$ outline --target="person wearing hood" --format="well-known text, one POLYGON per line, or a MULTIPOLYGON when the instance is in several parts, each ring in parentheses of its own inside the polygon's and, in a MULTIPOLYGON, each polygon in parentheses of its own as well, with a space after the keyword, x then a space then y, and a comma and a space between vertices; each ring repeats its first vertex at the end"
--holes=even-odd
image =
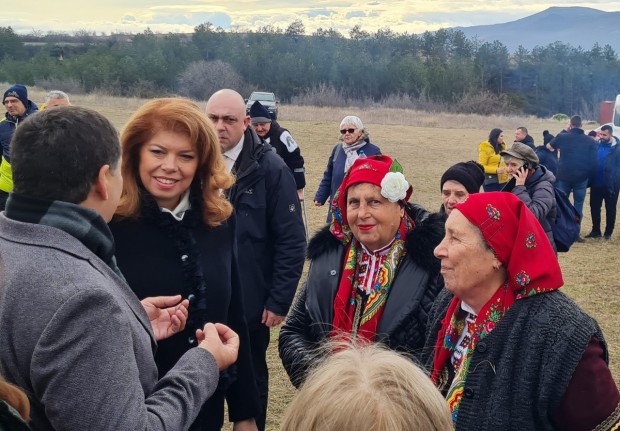
POLYGON ((613 131, 612 127, 608 125, 604 125, 601 129, 598 144, 598 163, 596 172, 590 181, 591 186, 590 197, 590 207, 593 227, 591 231, 585 238, 601 238, 601 211, 603 202, 605 203, 606 217, 606 224, 604 235, 604 240, 610 240, 613 232, 616 219, 616 210, 620 188, 620 152, 618 148, 619 139, 613 135, 613 131))
POLYGON ((474 161, 460 162, 450 167, 442 176, 440 182, 440 188, 442 195, 442 205, 439 212, 447 217, 449 215, 456 204, 464 202, 473 193, 478 193, 485 179, 484 168, 478 163, 474 161))
POLYGON ((552 141, 556 137, 547 130, 543 130, 543 145, 537 146, 535 149, 536 155, 538 156, 540 164, 545 167, 555 176, 557 173, 557 167, 558 163, 557 152, 553 152, 548 149, 546 145, 552 141))
POLYGON ((554 190, 555 176, 544 167, 540 165, 538 157, 532 149, 524 144, 515 142, 511 148, 500 153, 504 159, 507 171, 511 179, 502 191, 511 192, 524 202, 536 217, 543 228, 554 250, 556 250, 552 229, 555 222, 557 210, 554 190))
POLYGON ((620 425, 620 396, 608 365, 608 351, 599 324, 559 289, 564 283, 559 263, 541 225, 525 204, 512 193, 475 193, 465 202, 456 206, 446 221, 446 235, 434 252, 440 262, 445 288, 437 297, 429 314, 427 338, 422 358, 436 385, 445 396, 452 414, 455 430, 613 430, 620 425))
POLYGON ((276 120, 272 119, 267 108, 257 100, 251 107, 249 112, 251 124, 254 130, 263 142, 270 144, 276 151, 290 169, 295 179, 299 200, 304 200, 304 195, 303 191, 306 184, 305 176, 304 161, 299 147, 289 131, 281 126, 276 120))
POLYGON ((8 194, 13 188, 13 180, 10 157, 10 145, 13 134, 20 122, 30 115, 37 112, 38 108, 36 104, 28 99, 27 88, 23 85, 19 84, 15 84, 5 91, 3 97, 3 104, 6 110, 5 117, 0 120, 0 144, 2 148, 2 162, 0 166, 0 210, 4 210, 8 194))

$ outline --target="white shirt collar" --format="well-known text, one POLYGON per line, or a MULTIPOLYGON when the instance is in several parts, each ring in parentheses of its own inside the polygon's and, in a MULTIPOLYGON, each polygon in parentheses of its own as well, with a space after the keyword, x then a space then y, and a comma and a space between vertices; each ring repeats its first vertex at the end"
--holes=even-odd
POLYGON ((183 218, 186 211, 191 208, 189 200, 189 194, 190 192, 188 188, 183 195, 178 205, 172 211, 166 208, 160 208, 161 211, 170 213, 177 221, 181 221, 183 218))
POLYGON ((395 238, 386 245, 380 248, 373 251, 369 250, 365 245, 360 242, 360 244, 362 248, 367 254, 371 255, 375 254, 376 255, 386 255, 389 251, 392 245, 395 240, 395 238))
POLYGON ((471 314, 472 315, 476 316, 477 314, 473 308, 463 301, 461 301, 461 309, 471 314))
POLYGON ((229 150, 223 153, 224 159, 229 172, 233 169, 235 163, 239 155, 243 148, 244 136, 242 136, 241 139, 237 145, 229 150))

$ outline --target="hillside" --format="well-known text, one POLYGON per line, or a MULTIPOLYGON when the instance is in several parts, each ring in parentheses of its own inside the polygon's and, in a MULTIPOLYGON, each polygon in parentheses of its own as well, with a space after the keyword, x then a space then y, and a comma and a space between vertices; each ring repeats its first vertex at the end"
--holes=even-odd
POLYGON ((583 7, 551 7, 542 12, 517 20, 500 24, 465 27, 457 27, 456 29, 463 31, 468 38, 476 38, 482 43, 498 40, 508 47, 509 51, 513 52, 521 45, 530 50, 536 46, 544 46, 559 41, 576 47, 580 46, 585 49, 590 49, 597 41, 602 48, 605 44, 611 45, 616 52, 620 52, 620 12, 606 12, 595 9, 583 7))

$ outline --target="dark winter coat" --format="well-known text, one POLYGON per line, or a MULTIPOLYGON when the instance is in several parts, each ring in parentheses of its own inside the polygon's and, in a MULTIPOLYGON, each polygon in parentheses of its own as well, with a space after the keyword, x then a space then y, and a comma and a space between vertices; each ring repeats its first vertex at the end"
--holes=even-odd
POLYGON ((2 148, 2 163, 0 166, 0 191, 5 193, 4 200, 0 202, 0 209, 4 209, 4 205, 6 198, 6 193, 12 192, 13 186, 13 182, 12 169, 10 159, 10 145, 13 134, 20 122, 24 120, 30 115, 35 114, 38 110, 38 106, 29 100, 26 108, 26 112, 22 116, 16 117, 11 116, 7 111, 4 117, 0 121, 0 144, 2 148))
POLYGON ((589 136, 584 133, 583 129, 573 128, 567 132, 558 134, 550 144, 556 151, 560 149, 560 156, 558 165, 557 178, 558 181, 565 181, 573 184, 585 181, 593 175, 596 169, 597 163, 597 146, 595 141, 589 136))
MULTIPOLYGON (((597 322, 585 313, 569 298, 560 291, 554 291, 517 300, 489 335, 477 344, 471 360, 459 409, 456 430, 494 431, 499 430, 556 430, 549 417, 558 409, 583 353, 593 337, 598 337, 607 363, 607 347, 597 322)), ((428 318, 428 337, 422 360, 428 370, 432 370, 435 344, 453 294, 444 289, 437 297, 428 318)), ((443 378, 449 374, 444 369, 443 378)))
MULTIPOLYGON (((418 355, 424 342, 428 313, 436 296, 443 286, 443 281, 439 275, 440 263, 432 253, 444 236, 444 220, 440 214, 430 214, 419 206, 409 205, 407 210, 417 224, 406 240, 407 254, 399 266, 388 297, 382 317, 378 324, 376 341, 414 357, 418 355)), ((303 382, 308 370, 314 363, 319 352, 317 348, 328 336, 331 330, 334 315, 333 302, 339 287, 346 247, 331 234, 326 226, 310 242, 308 248, 308 258, 311 264, 307 279, 279 336, 279 355, 292 383, 297 387, 303 382)))
POLYGON ((554 250, 556 249, 553 235, 552 228, 555 223, 557 212, 554 188, 555 179, 554 175, 543 166, 539 166, 530 177, 526 179, 524 186, 515 186, 512 191, 521 201, 523 201, 536 217, 543 228, 554 250))
POLYGON ((31 114, 38 112, 38 106, 29 100, 26 108, 26 112, 21 116, 15 117, 6 112, 4 118, 0 122, 0 144, 2 147, 2 157, 10 162, 10 144, 12 136, 17 126, 31 114))
POLYGON ((304 168, 304 160, 301 154, 300 148, 288 130, 281 127, 277 121, 272 120, 269 132, 263 140, 274 148, 277 153, 284 161, 291 171, 295 179, 296 187, 298 190, 304 188, 306 184, 304 168))
POLYGON ((540 146, 536 147, 535 151, 539 159, 539 163, 556 176, 557 174, 557 167, 558 163, 557 152, 553 152, 548 149, 544 144, 540 146))
POLYGON ((237 216, 237 239, 239 264, 246 316, 250 332, 261 325, 261 319, 264 308, 280 316, 286 315, 295 294, 303 266, 306 245, 305 232, 294 179, 290 170, 269 144, 264 144, 252 129, 248 128, 245 133, 243 147, 234 167, 237 181, 227 193, 237 216))
MULTIPOLYGON (((620 141, 617 137, 613 137, 614 143, 604 160, 602 168, 603 172, 602 173, 604 184, 597 184, 592 178, 590 184, 606 186, 610 193, 617 193, 620 188, 620 141)), ((598 145, 603 145, 606 143, 599 142, 598 145)))
MULTIPOLYGON (((328 204, 330 204, 336 192, 341 184, 345 174, 344 170, 346 159, 346 155, 343 147, 343 143, 340 142, 334 146, 328 159, 327 166, 322 179, 315 196, 314 200, 323 204, 329 199, 328 204)), ((356 151, 361 156, 368 157, 381 154, 381 150, 376 146, 367 141, 368 143, 356 151)))
POLYGON ((533 137, 528 134, 520 141, 516 141, 514 142, 519 142, 524 144, 528 146, 533 150, 535 150, 535 145, 533 137))
MULTIPOLYGON (((190 301, 190 315, 185 330, 167 339, 158 342, 158 347, 155 357, 160 376, 165 375, 176 363, 183 354, 196 344, 195 331, 208 322, 219 322, 230 326, 241 338, 239 358, 231 370, 220 379, 220 389, 226 391, 231 421, 236 421, 257 417, 260 411, 257 389, 251 362, 248 330, 243 311, 242 294, 236 255, 234 216, 217 228, 204 225, 198 200, 192 199, 192 209, 187 210, 182 221, 175 220, 170 213, 162 213, 152 200, 143 204, 140 219, 114 219, 109 225, 115 239, 117 264, 131 288, 140 299, 147 297, 181 295, 187 299, 195 287, 193 282, 201 274, 206 286, 206 311, 195 309, 190 301), (203 314, 197 321, 197 313, 203 314)), ((209 412, 219 409, 223 414, 223 403, 220 396, 218 401, 213 398, 204 403, 203 412, 209 412)))

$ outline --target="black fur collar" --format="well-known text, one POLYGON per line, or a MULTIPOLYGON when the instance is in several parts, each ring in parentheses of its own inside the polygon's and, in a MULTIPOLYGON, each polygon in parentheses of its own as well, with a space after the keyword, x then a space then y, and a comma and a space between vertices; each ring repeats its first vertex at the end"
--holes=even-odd
MULTIPOLYGON (((423 268, 434 273, 439 273, 440 267, 440 261, 434 255, 434 249, 440 243, 444 236, 445 230, 445 219, 440 213, 429 213, 420 206, 416 204, 407 204, 406 210, 413 219, 415 223, 415 228, 407 236, 406 244, 407 250, 407 257, 423 268)), ((334 237, 329 230, 329 226, 325 226, 314 234, 308 245, 306 255, 308 260, 312 261, 319 256, 325 253, 336 249, 342 246, 341 242, 334 237)))

